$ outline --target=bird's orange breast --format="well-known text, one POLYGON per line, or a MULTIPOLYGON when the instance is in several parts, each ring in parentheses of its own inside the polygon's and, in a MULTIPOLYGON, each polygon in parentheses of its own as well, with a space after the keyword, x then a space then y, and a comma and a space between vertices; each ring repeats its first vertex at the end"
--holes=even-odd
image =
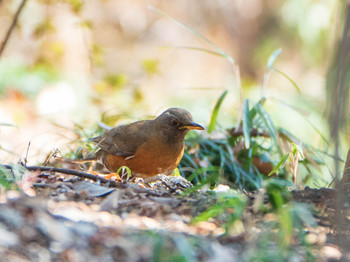
POLYGON ((118 156, 111 154, 105 153, 102 158, 102 161, 106 167, 112 172, 117 172, 120 167, 125 166, 130 168, 134 176, 145 178, 154 176, 160 174, 170 175, 173 171, 178 165, 182 158, 184 150, 184 143, 179 143, 175 145, 168 145, 161 143, 157 143, 154 141, 148 141, 139 147, 134 155, 129 157, 124 157, 118 156))

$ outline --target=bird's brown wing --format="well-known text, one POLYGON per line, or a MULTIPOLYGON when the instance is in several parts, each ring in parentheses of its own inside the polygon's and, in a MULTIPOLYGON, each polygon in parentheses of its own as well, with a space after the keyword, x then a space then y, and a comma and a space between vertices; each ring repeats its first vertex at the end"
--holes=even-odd
POLYGON ((125 157, 134 155, 139 146, 146 142, 147 137, 149 137, 148 133, 152 132, 150 122, 151 120, 145 120, 126 125, 119 126, 112 129, 106 132, 101 136, 90 139, 93 141, 103 150, 111 154, 119 156, 125 156, 125 157))

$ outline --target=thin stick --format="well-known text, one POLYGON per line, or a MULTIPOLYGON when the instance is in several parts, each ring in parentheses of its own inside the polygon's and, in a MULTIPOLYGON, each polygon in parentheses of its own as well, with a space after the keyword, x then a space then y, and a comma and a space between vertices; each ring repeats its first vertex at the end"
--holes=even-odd
POLYGON ((22 0, 22 1, 15 14, 13 18, 12 24, 10 26, 2 43, 0 47, 0 57, 1 57, 3 52, 12 33, 16 25, 20 14, 27 1, 28 0, 22 0))
MULTIPOLYGON (((36 170, 47 172, 56 172, 64 174, 78 176, 78 177, 90 179, 94 181, 102 181, 100 182, 105 183, 112 182, 102 177, 99 177, 95 175, 80 171, 68 169, 59 168, 43 166, 22 166, 26 169, 30 171, 38 171, 36 170)), ((13 167, 10 165, 0 165, 8 169, 13 170, 13 167)))
POLYGON ((31 141, 29 141, 27 148, 25 157, 24 162, 26 166, 28 162, 28 156, 29 150, 31 143, 31 141))

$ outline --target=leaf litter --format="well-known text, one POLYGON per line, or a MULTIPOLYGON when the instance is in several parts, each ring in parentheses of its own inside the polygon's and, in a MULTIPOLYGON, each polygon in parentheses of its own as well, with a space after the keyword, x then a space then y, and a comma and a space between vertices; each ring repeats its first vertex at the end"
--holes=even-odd
MULTIPOLYGON (((219 216, 193 223, 193 219, 219 202, 220 192, 199 190, 186 194, 181 193, 187 188, 175 177, 164 183, 159 181, 154 184, 153 189, 145 190, 136 185, 123 188, 108 187, 82 178, 73 178, 53 172, 49 173, 34 174, 37 178, 34 188, 36 196, 32 198, 21 191, 8 190, 0 195, 0 261, 172 261, 179 257, 185 261, 249 261, 249 249, 254 249, 261 232, 266 231, 265 223, 272 219, 269 213, 258 212, 254 205, 258 200, 268 204, 269 200, 265 195, 261 198, 258 192, 246 193, 247 210, 242 219, 241 230, 227 234, 222 224, 223 218, 219 216)), ((305 190, 293 191, 292 194, 295 201, 314 205, 314 216, 318 224, 317 228, 305 225, 306 241, 318 248, 314 250, 319 261, 329 261, 339 257, 340 249, 336 244, 334 224, 335 208, 335 191, 331 189, 315 189, 305 188, 305 190)), ((237 212, 234 206, 224 211, 230 213, 237 212)), ((301 253, 299 258, 306 258, 305 253, 301 253)))

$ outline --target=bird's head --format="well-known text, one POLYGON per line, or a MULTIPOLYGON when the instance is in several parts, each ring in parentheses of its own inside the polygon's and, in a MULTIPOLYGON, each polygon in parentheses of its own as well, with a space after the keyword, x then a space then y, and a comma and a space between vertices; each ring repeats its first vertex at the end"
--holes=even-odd
POLYGON ((154 121, 156 121, 161 128, 163 130, 171 136, 184 136, 188 131, 193 130, 204 130, 205 128, 199 124, 198 124, 194 122, 193 121, 192 115, 187 111, 183 109, 179 108, 170 108, 157 117, 154 121))

